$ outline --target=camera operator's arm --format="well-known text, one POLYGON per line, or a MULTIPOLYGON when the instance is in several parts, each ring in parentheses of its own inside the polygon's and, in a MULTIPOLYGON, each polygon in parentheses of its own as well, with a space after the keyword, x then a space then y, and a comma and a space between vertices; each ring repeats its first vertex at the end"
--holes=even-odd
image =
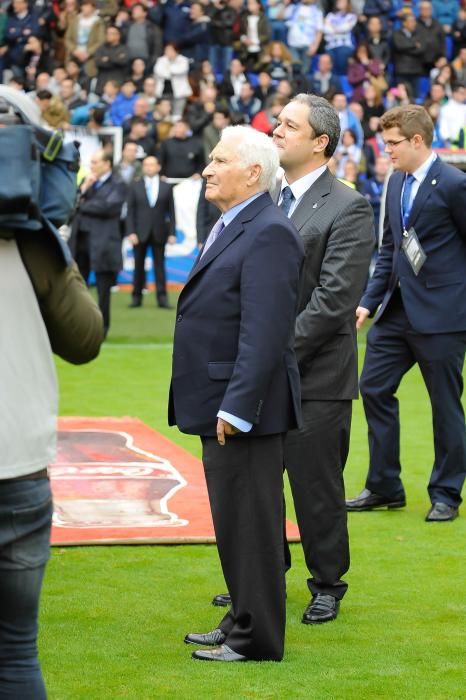
POLYGON ((98 355, 103 338, 103 321, 98 306, 90 294, 75 264, 65 266, 51 240, 44 233, 23 231, 17 234, 18 247, 35 291, 47 330, 53 352, 65 360, 74 364, 82 364, 90 361, 98 355))

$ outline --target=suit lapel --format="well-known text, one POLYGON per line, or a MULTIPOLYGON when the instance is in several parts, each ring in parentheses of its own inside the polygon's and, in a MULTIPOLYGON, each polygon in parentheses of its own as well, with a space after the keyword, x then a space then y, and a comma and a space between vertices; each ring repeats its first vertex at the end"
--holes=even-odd
POLYGON ((397 172, 392 175, 391 178, 392 185, 389 196, 387 196, 387 202, 386 209, 388 212, 392 234, 396 234, 400 238, 402 234, 401 207, 401 195, 404 177, 402 173, 397 172))
POLYGON ((325 202, 328 195, 330 193, 334 177, 327 169, 305 193, 298 205, 293 212, 290 218, 299 232, 325 202))
POLYGON ((441 163, 440 159, 438 156, 427 173, 419 189, 413 202, 409 218, 407 224, 408 228, 414 225, 419 215, 423 208, 426 201, 431 194, 433 189, 437 184, 440 177, 441 163))
POLYGON ((269 194, 265 193, 246 206, 235 218, 231 223, 227 225, 203 256, 201 251, 188 277, 185 287, 195 277, 238 237, 244 230, 244 223, 254 218, 263 208, 271 203, 271 199, 269 194))

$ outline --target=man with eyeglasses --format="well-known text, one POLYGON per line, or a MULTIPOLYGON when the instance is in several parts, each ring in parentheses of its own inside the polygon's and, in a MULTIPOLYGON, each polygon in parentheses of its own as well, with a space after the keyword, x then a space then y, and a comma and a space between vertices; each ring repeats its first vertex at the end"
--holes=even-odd
POLYGON ((367 336, 367 347, 360 385, 368 425, 370 464, 365 489, 355 498, 346 502, 348 511, 365 511, 380 508, 402 508, 407 503, 400 475, 398 400, 395 395, 402 378, 417 362, 427 388, 432 406, 435 459, 428 487, 431 506, 426 517, 427 522, 451 521, 457 517, 466 470, 466 437, 464 413, 461 401, 463 386, 462 375, 466 346, 466 175, 453 167, 443 163, 432 150, 433 125, 430 117, 422 106, 410 105, 389 110, 381 119, 382 135, 395 172, 388 183, 383 241, 375 271, 356 311, 358 330, 369 316, 375 315, 374 323, 367 336))

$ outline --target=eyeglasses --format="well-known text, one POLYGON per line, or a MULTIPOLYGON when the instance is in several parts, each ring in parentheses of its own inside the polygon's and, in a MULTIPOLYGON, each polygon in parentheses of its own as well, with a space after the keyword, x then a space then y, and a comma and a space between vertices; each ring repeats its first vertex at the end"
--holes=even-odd
POLYGON ((405 141, 409 141, 411 139, 407 138, 403 138, 403 139, 397 141, 389 140, 385 142, 384 141, 385 148, 390 147, 388 148, 393 148, 401 143, 405 141))

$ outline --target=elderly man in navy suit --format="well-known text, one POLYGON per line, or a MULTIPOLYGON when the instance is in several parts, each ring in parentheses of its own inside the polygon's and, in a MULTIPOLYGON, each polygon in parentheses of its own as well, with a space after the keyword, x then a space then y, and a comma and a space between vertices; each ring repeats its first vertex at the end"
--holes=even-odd
POLYGON ((299 374, 294 349, 294 324, 303 247, 294 226, 272 200, 268 192, 275 184, 279 155, 270 139, 248 127, 226 127, 203 174, 207 181, 206 196, 223 213, 209 235, 178 301, 168 421, 184 432, 201 436, 205 472, 220 559, 233 606, 214 631, 204 634, 188 633, 185 642, 213 648, 193 652, 195 659, 228 662, 255 660, 282 660, 284 645, 285 613, 285 572, 283 532, 283 438, 288 430, 300 425, 300 403, 299 374))
POLYGON ((388 184, 383 242, 374 274, 356 312, 358 329, 380 306, 367 338, 367 349, 360 384, 369 431, 370 466, 365 488, 359 496, 346 502, 349 511, 363 511, 381 507, 398 508, 406 505, 405 494, 400 475, 398 402, 395 395, 402 377, 414 364, 418 364, 428 391, 432 407, 435 457, 428 490, 432 505, 426 516, 426 521, 449 521, 457 517, 466 470, 466 437, 464 413, 461 401, 463 386, 462 374, 466 345, 466 175, 441 161, 432 150, 433 124, 423 107, 410 105, 390 110, 381 118, 382 135, 395 171, 388 184))

